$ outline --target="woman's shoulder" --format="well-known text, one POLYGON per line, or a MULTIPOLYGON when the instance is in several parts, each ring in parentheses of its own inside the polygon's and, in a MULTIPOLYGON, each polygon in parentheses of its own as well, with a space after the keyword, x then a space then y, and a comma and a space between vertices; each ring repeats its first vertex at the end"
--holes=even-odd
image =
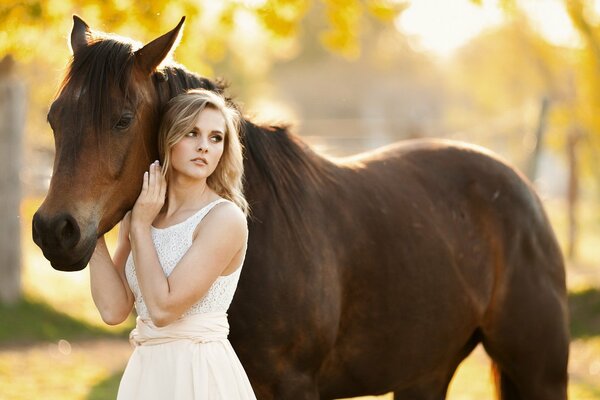
POLYGON ((218 199, 213 201, 215 203, 197 225, 193 235, 195 239, 200 232, 211 231, 211 235, 215 231, 226 231, 231 235, 235 234, 241 237, 247 237, 247 223, 246 216, 239 206, 230 200, 222 199, 226 201, 217 201, 218 199))
POLYGON ((208 212, 204 219, 209 220, 217 220, 221 223, 247 225, 246 216, 240 207, 232 201, 223 198, 219 198, 214 201, 216 204, 208 212))

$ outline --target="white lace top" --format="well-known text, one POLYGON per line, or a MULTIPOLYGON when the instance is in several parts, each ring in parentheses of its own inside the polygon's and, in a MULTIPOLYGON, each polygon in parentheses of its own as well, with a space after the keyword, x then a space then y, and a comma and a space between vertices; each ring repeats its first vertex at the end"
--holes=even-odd
MULTIPOLYGON (((160 263, 166 276, 170 275, 179 261, 191 246, 193 233, 197 225, 210 210, 217 204, 228 200, 220 198, 210 203, 180 223, 164 228, 151 227, 152 237, 160 263)), ((183 316, 216 311, 226 312, 230 306, 242 270, 241 265, 232 273, 225 276, 219 276, 209 289, 205 296, 184 313, 183 316)), ((132 254, 131 251, 126 262, 125 271, 128 283, 135 297, 135 306, 138 316, 144 319, 149 319, 149 313, 142 297, 137 278, 132 254)))

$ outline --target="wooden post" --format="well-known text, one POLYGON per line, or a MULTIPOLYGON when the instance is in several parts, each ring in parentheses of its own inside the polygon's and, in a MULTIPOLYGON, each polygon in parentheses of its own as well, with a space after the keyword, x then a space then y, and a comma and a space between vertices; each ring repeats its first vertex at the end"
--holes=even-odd
POLYGON ((0 302, 8 304, 17 302, 21 297, 21 235, 20 222, 21 183, 20 177, 26 106, 26 96, 25 85, 14 76, 14 61, 9 54, 0 63, 0 302))
POLYGON ((547 125, 547 120, 549 104, 549 98, 545 95, 541 101, 540 112, 539 114, 537 127, 535 133, 535 145, 530 155, 529 154, 528 164, 525 171, 527 176, 531 182, 534 182, 537 173, 537 169, 540 152, 543 145, 544 135, 547 125))

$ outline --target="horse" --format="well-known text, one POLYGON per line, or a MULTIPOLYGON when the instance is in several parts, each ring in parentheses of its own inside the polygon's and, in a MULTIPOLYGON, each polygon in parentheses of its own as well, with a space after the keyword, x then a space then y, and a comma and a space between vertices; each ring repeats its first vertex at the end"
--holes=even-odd
MULTIPOLYGON (((480 342, 493 362, 498 399, 567 399, 569 340, 567 298, 563 257, 543 206, 530 182, 504 159, 481 147, 442 139, 406 140, 348 158, 334 159, 319 155, 284 125, 257 125, 245 117, 241 124, 245 174, 244 191, 251 207, 247 255, 237 291, 229 311, 230 338, 259 399, 328 399, 394 393, 394 399, 442 399, 458 366, 480 342)), ((227 89, 221 81, 202 77, 169 60, 183 27, 185 16, 174 29, 144 45, 95 31, 75 15, 70 40, 73 56, 63 82, 49 110, 48 120, 54 135, 56 151, 49 191, 32 219, 33 239, 54 268, 65 272, 85 269, 99 237, 115 226, 133 206, 138 195, 143 173, 150 162, 158 158, 157 129, 163 107, 169 99, 193 87, 223 92, 227 89)))

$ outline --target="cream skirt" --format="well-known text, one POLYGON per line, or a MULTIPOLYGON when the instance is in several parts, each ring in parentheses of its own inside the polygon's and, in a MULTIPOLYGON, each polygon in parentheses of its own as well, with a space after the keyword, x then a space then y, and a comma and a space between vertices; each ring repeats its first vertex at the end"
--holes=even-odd
POLYGON ((154 326, 150 321, 143 320, 138 317, 136 325, 130 336, 130 341, 136 346, 128 362, 120 384, 117 400, 164 400, 168 399, 179 400, 243 400, 256 398, 244 369, 227 338, 229 327, 226 313, 211 313, 197 314, 183 318, 167 326, 159 328, 154 326))

